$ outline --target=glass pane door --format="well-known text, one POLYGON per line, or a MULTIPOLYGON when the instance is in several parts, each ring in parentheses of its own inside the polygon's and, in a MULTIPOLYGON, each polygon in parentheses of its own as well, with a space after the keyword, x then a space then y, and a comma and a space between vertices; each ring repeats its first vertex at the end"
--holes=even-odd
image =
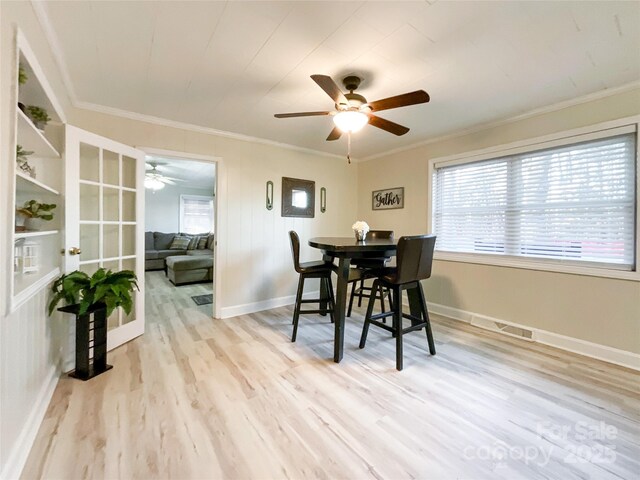
MULTIPOLYGON (((80 270, 92 275, 100 267, 115 271, 132 270, 138 275, 140 287, 144 288, 143 253, 142 241, 144 225, 141 216, 144 195, 140 195, 144 178, 144 154, 132 148, 72 127, 67 128, 67 172, 72 172, 67 179, 67 202, 71 208, 67 214, 67 240, 66 271, 80 270), (79 254, 72 255, 73 247, 79 247, 79 254)), ((136 292, 133 311, 129 314, 118 308, 108 319, 108 345, 110 349, 142 333, 144 329, 143 315, 144 309, 142 292, 136 292)))

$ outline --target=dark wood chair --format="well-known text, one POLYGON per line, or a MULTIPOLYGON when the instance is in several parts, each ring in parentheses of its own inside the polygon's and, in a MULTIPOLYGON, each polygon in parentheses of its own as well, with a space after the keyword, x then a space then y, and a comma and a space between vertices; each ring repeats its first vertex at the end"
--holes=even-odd
POLYGON ((299 276, 299 279, 294 309, 292 342, 296 341, 299 319, 300 314, 330 314, 331 322, 334 322, 335 301, 331 279, 331 273, 337 270, 335 266, 332 262, 316 261, 300 263, 300 242, 299 237, 295 231, 289 231, 294 267, 299 276), (318 278, 325 286, 328 293, 328 298, 308 299, 303 299, 304 281, 310 278, 318 278), (327 308, 320 308, 313 310, 302 310, 301 305, 307 303, 323 303, 326 302, 327 308))
MULTIPOLYGON (((377 257, 373 258, 353 259, 351 263, 357 269, 361 270, 360 275, 350 275, 350 282, 353 282, 351 291, 349 304, 346 316, 350 317, 355 297, 358 297, 358 307, 361 307, 363 299, 371 292, 371 287, 365 286, 365 280, 374 277, 366 272, 367 269, 376 269, 386 267, 386 262, 390 260, 390 257, 377 257)), ((366 234, 365 241, 375 239, 394 239, 394 231, 382 230, 371 230, 366 234)), ((385 297, 390 296, 388 291, 386 290, 377 296, 381 304, 381 311, 385 313, 385 297)))
POLYGON ((385 268, 375 271, 376 277, 371 292, 359 347, 364 349, 370 324, 373 324, 388 331, 392 332, 396 340, 396 370, 403 370, 403 351, 402 336, 406 333, 425 328, 430 354, 436 354, 434 341, 424 294, 420 281, 431 277, 434 247, 436 239, 436 235, 424 235, 422 236, 409 236, 400 238, 397 247, 396 267, 385 268), (422 319, 402 312, 402 290, 416 289, 420 303, 422 319), (392 311, 371 315, 376 298, 376 291, 386 287, 392 291, 392 311), (379 321, 393 314, 393 324, 390 326, 379 321), (403 318, 411 319, 412 323, 411 327, 403 328, 403 318))

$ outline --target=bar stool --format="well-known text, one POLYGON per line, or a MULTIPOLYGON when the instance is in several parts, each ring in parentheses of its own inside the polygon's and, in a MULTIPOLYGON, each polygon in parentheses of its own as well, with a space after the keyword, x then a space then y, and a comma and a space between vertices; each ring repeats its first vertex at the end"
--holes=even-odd
MULTIPOLYGON (((351 316, 352 309, 355 297, 358 296, 358 307, 361 307, 363 298, 365 297, 365 293, 371 291, 371 287, 365 286, 365 280, 374 277, 366 272, 366 269, 376 269, 386 267, 386 262, 390 260, 390 257, 377 257, 375 258, 367 258, 353 259, 351 263, 355 268, 364 270, 359 281, 360 286, 356 288, 357 282, 356 280, 352 286, 350 298, 347 314, 347 318, 351 316)), ((394 231, 382 230, 371 230, 366 234, 365 241, 375 239, 394 239, 394 231)), ((390 292, 387 290, 377 296, 381 304, 381 311, 385 313, 385 304, 384 299, 387 295, 390 299, 390 292)))
POLYGON ((335 302, 331 277, 331 273, 337 270, 335 266, 332 262, 316 261, 300 263, 300 242, 299 237, 295 231, 289 231, 294 267, 297 273, 299 273, 299 279, 294 309, 292 342, 296 341, 299 319, 300 314, 306 313, 325 314, 329 312, 332 324, 334 322, 335 302), (318 277, 325 286, 328 293, 328 298, 308 299, 302 300, 305 279, 318 277), (320 308, 315 310, 302 310, 301 305, 305 303, 318 303, 326 301, 328 308, 324 309, 320 308))
POLYGON ((371 292, 359 347, 364 349, 370 323, 393 333, 396 340, 396 367, 399 371, 403 369, 403 341, 402 336, 406 333, 425 328, 430 354, 436 354, 434 341, 424 294, 420 281, 429 278, 431 274, 434 248, 436 239, 436 235, 402 236, 397 244, 397 267, 385 268, 375 271, 376 277, 371 292), (402 312, 402 290, 415 289, 420 303, 422 319, 402 312), (372 315, 373 306, 376 298, 374 293, 381 288, 389 288, 392 292, 392 311, 372 315), (393 326, 377 321, 393 314, 393 326), (412 320, 412 326, 403 329, 403 317, 412 320))

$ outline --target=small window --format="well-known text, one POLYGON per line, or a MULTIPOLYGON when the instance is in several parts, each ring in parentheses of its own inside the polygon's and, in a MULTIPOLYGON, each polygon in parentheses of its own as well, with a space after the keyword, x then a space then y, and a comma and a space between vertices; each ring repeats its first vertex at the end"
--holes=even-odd
POLYGON ((435 167, 433 183, 433 230, 437 235, 436 250, 446 252, 457 252, 534 258, 627 270, 635 270, 636 200, 636 133, 625 134, 476 162, 435 167))
POLYGON ((180 195, 180 231, 184 233, 195 234, 210 232, 214 232, 214 220, 213 197, 189 195, 180 195))

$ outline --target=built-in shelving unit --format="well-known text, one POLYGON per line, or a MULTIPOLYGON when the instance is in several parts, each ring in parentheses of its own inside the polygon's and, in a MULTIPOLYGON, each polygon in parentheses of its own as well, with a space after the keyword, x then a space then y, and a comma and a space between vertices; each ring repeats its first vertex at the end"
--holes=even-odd
POLYGON ((15 68, 16 87, 15 96, 15 144, 21 146, 24 151, 34 152, 27 157, 27 162, 34 172, 30 174, 20 169, 15 161, 14 203, 16 208, 31 200, 55 205, 53 221, 40 220, 39 224, 27 225, 32 230, 16 231, 12 234, 12 250, 10 255, 14 260, 13 274, 11 280, 10 309, 13 311, 51 283, 60 273, 61 260, 60 251, 62 244, 61 222, 64 212, 63 200, 61 195, 63 164, 60 153, 62 144, 63 121, 49 85, 36 59, 24 38, 18 32, 15 68), (18 101, 25 106, 33 105, 45 109, 51 118, 44 131, 37 128, 28 116, 18 107, 18 101), (27 77, 27 82, 21 85, 18 81, 18 71, 21 66, 27 77), (29 268, 25 268, 25 252, 28 250, 32 256, 29 260, 29 268), (35 268, 32 266, 35 257, 35 268))
POLYGON ((45 236, 52 235, 56 235, 60 232, 57 230, 49 230, 45 231, 33 231, 15 232, 15 239, 30 238, 45 236))
POLYGON ((40 130, 36 128, 32 121, 19 109, 17 109, 18 135, 19 142, 24 148, 26 150, 34 152, 34 156, 38 158, 59 158, 60 155, 50 142, 40 130))
POLYGON ((45 193, 53 195, 59 195, 58 191, 31 177, 21 172, 16 172, 16 188, 20 191, 24 193, 28 193, 38 195, 45 193))

